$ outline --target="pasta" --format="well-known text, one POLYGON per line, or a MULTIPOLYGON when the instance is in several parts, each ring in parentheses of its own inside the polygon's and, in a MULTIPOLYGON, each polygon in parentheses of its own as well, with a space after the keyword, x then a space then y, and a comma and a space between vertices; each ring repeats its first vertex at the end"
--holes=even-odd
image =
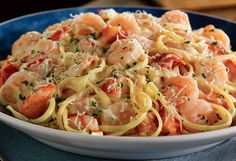
POLYGON ((117 13, 114 9, 99 10, 98 13, 83 13, 73 16, 69 19, 48 27, 42 34, 36 31, 27 32, 14 42, 11 53, 6 60, 1 61, 0 78, 0 103, 8 109, 16 118, 42 126, 83 134, 122 136, 153 136, 178 135, 215 130, 229 127, 235 122, 236 72, 236 53, 231 50, 229 38, 225 32, 212 25, 208 25, 200 29, 192 30, 187 13, 178 10, 168 11, 159 18, 143 11, 117 13))

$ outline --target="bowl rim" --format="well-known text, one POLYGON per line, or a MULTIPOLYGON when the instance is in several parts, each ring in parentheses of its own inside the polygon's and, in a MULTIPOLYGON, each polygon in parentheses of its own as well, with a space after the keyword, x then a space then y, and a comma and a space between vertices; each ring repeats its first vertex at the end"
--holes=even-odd
MULTIPOLYGON (((213 140, 216 138, 225 138, 226 136, 231 138, 236 136, 236 126, 227 127, 227 128, 204 132, 195 133, 173 136, 164 136, 154 137, 126 136, 119 137, 115 136, 97 136, 85 134, 81 134, 45 127, 31 123, 20 120, 12 116, 6 114, 0 111, 0 121, 6 124, 10 123, 12 125, 20 127, 23 126, 25 128, 38 133, 45 134, 51 134, 56 135, 60 137, 69 136, 75 138, 87 139, 91 141, 99 140, 121 142, 126 143, 127 141, 130 143, 138 142, 141 143, 166 143, 164 142, 172 143, 187 142, 192 141, 196 142, 206 140, 213 140)), ((123 9, 127 9, 127 10, 131 9, 144 10, 146 9, 166 11, 170 10, 170 9, 158 7, 142 6, 99 6, 85 7, 75 7, 55 9, 38 12, 28 14, 11 19, 0 23, 0 27, 9 23, 22 19, 43 14, 47 14, 69 10, 92 9, 106 8, 123 9)), ((236 25, 236 22, 215 16, 200 13, 186 10, 181 11, 195 15, 207 17, 227 22, 236 25)))
POLYGON ((133 142, 146 143, 177 143, 182 142, 180 143, 185 143, 194 142, 192 141, 197 142, 205 140, 215 140, 215 138, 222 139, 226 137, 230 137, 231 138, 236 135, 236 126, 233 126, 226 128, 212 131, 195 133, 181 135, 171 136, 162 136, 154 137, 146 136, 142 137, 138 136, 124 136, 120 137, 114 136, 109 136, 105 135, 103 136, 99 136, 84 134, 80 134, 62 130, 45 127, 31 123, 21 120, 18 119, 14 117, 1 112, 0 113, 0 121, 5 122, 3 123, 13 125, 15 126, 22 127, 25 129, 35 132, 39 134, 52 135, 62 138, 66 137, 65 136, 73 138, 88 139, 92 141, 98 140, 103 141, 101 140, 107 141, 124 142, 135 143, 133 142))

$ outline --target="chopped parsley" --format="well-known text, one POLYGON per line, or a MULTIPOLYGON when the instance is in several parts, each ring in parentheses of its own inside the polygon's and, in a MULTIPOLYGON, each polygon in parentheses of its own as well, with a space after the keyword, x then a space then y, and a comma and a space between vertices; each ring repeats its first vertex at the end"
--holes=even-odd
POLYGON ((205 66, 201 61, 200 64, 201 66, 205 66))
POLYGON ((208 122, 210 121, 206 120, 206 124, 208 124, 208 122))
POLYGON ((98 107, 93 113, 93 117, 97 118, 101 115, 102 111, 102 109, 98 107))
POLYGON ((128 48, 129 47, 126 46, 122 47, 122 50, 124 50, 128 48))
POLYGON ((123 83, 121 81, 119 84, 120 89, 121 88, 123 87, 123 83))
POLYGON ((214 27, 213 29, 209 30, 209 32, 214 32, 215 31, 214 27))
POLYGON ((23 59, 22 59, 20 60, 22 64, 27 62, 23 59))
POLYGON ((217 41, 213 41, 212 44, 213 45, 217 45, 218 42, 217 41))
POLYGON ((97 40, 96 33, 93 33, 88 35, 87 39, 91 38, 95 40, 97 40))
POLYGON ((120 73, 118 71, 114 71, 113 74, 113 75, 115 78, 119 78, 120 77, 120 73))
POLYGON ((92 101, 91 104, 93 107, 97 107, 97 103, 94 101, 92 101))
POLYGON ((26 70, 24 71, 29 71, 29 68, 26 67, 22 69, 26 70))
POLYGON ((99 80, 101 81, 97 81, 96 84, 98 84, 102 82, 104 80, 99 80))
POLYGON ((105 53, 109 50, 109 47, 105 48, 107 47, 103 47, 102 49, 104 54, 105 53))
POLYGON ((70 37, 70 43, 77 43, 79 41, 77 39, 72 37, 71 39, 70 37))
POLYGON ((218 96, 223 99, 224 99, 224 96, 222 95, 218 96))
POLYGON ((24 95, 20 94, 19 97, 21 100, 25 100, 26 98, 24 95))
POLYGON ((57 94, 56 98, 56 102, 61 102, 65 100, 65 98, 59 97, 57 94))
POLYGON ((126 64, 125 67, 127 69, 131 68, 132 67, 128 64, 126 64))
POLYGON ((80 49, 76 47, 75 52, 80 52, 80 49))
POLYGON ((159 92, 156 94, 159 96, 161 96, 159 92))
POLYGON ((127 99, 130 99, 132 97, 128 96, 127 95, 127 99))
POLYGON ((35 52, 35 50, 31 50, 31 54, 34 54, 35 52))
POLYGON ((124 58, 124 56, 123 56, 119 59, 123 60, 124 58))
POLYGON ((205 120, 205 116, 203 115, 201 118, 201 120, 205 120))
POLYGON ((24 84, 26 86, 30 83, 26 80, 25 80, 20 83, 24 84))
POLYGON ((134 62, 133 65, 136 65, 137 63, 138 62, 134 62))
POLYGON ((92 134, 92 130, 90 129, 88 129, 88 134, 92 134))
POLYGON ((194 73, 192 73, 192 77, 196 77, 196 74, 194 73))
POLYGON ((134 71, 135 74, 138 74, 138 72, 136 68, 134 71))
POLYGON ((202 77, 206 79, 206 77, 204 73, 202 73, 202 77))
POLYGON ((191 41, 189 40, 187 40, 183 43, 188 44, 190 44, 191 41))

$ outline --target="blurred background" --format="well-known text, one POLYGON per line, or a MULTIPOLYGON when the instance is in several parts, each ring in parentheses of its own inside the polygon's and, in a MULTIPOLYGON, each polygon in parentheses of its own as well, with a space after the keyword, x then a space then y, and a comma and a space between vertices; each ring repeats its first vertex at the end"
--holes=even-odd
POLYGON ((199 12, 213 15, 228 19, 236 22, 236 0, 46 0, 41 0, 25 1, 27 0, 13 1, 9 0, 8 2, 4 0, 4 4, 2 3, 0 7, 0 22, 16 17, 35 12, 54 9, 71 7, 88 6, 110 6, 114 5, 125 6, 131 5, 136 6, 155 6, 168 8, 173 9, 182 9, 191 10, 199 12))

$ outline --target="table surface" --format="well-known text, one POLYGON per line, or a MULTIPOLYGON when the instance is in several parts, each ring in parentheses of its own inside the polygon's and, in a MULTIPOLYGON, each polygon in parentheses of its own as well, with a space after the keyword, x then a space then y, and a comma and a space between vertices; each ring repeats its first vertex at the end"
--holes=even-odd
MULTIPOLYGON (((106 159, 101 159, 78 155, 62 151, 55 149, 43 144, 28 136, 23 133, 11 128, 7 126, 0 122, 0 156, 3 155, 10 161, 71 161, 75 160, 96 161, 104 160, 106 159)), ((201 160, 214 161, 236 161, 236 137, 212 148, 204 151, 184 156, 166 159, 161 159, 158 161, 197 161, 201 160)), ((141 6, 139 5, 153 6, 154 4, 146 1, 118 0, 120 1, 104 0, 95 1, 85 4, 85 6, 89 6, 120 5, 120 6, 125 5, 134 5, 141 6)), ((236 6, 231 8, 218 9, 210 10, 204 10, 199 12, 213 15, 232 20, 236 22, 236 6)))
MULTIPOLYGON (((152 1, 148 0, 143 1, 139 0, 100 0, 96 1, 89 2, 84 6, 102 6, 106 5, 110 6, 114 5, 125 6, 133 5, 138 6, 153 6, 158 5, 152 1)), ((221 8, 217 8, 205 10, 198 10, 194 12, 198 12, 207 14, 222 17, 220 18, 225 18, 230 20, 236 22, 236 6, 231 6, 233 7, 221 8)))

